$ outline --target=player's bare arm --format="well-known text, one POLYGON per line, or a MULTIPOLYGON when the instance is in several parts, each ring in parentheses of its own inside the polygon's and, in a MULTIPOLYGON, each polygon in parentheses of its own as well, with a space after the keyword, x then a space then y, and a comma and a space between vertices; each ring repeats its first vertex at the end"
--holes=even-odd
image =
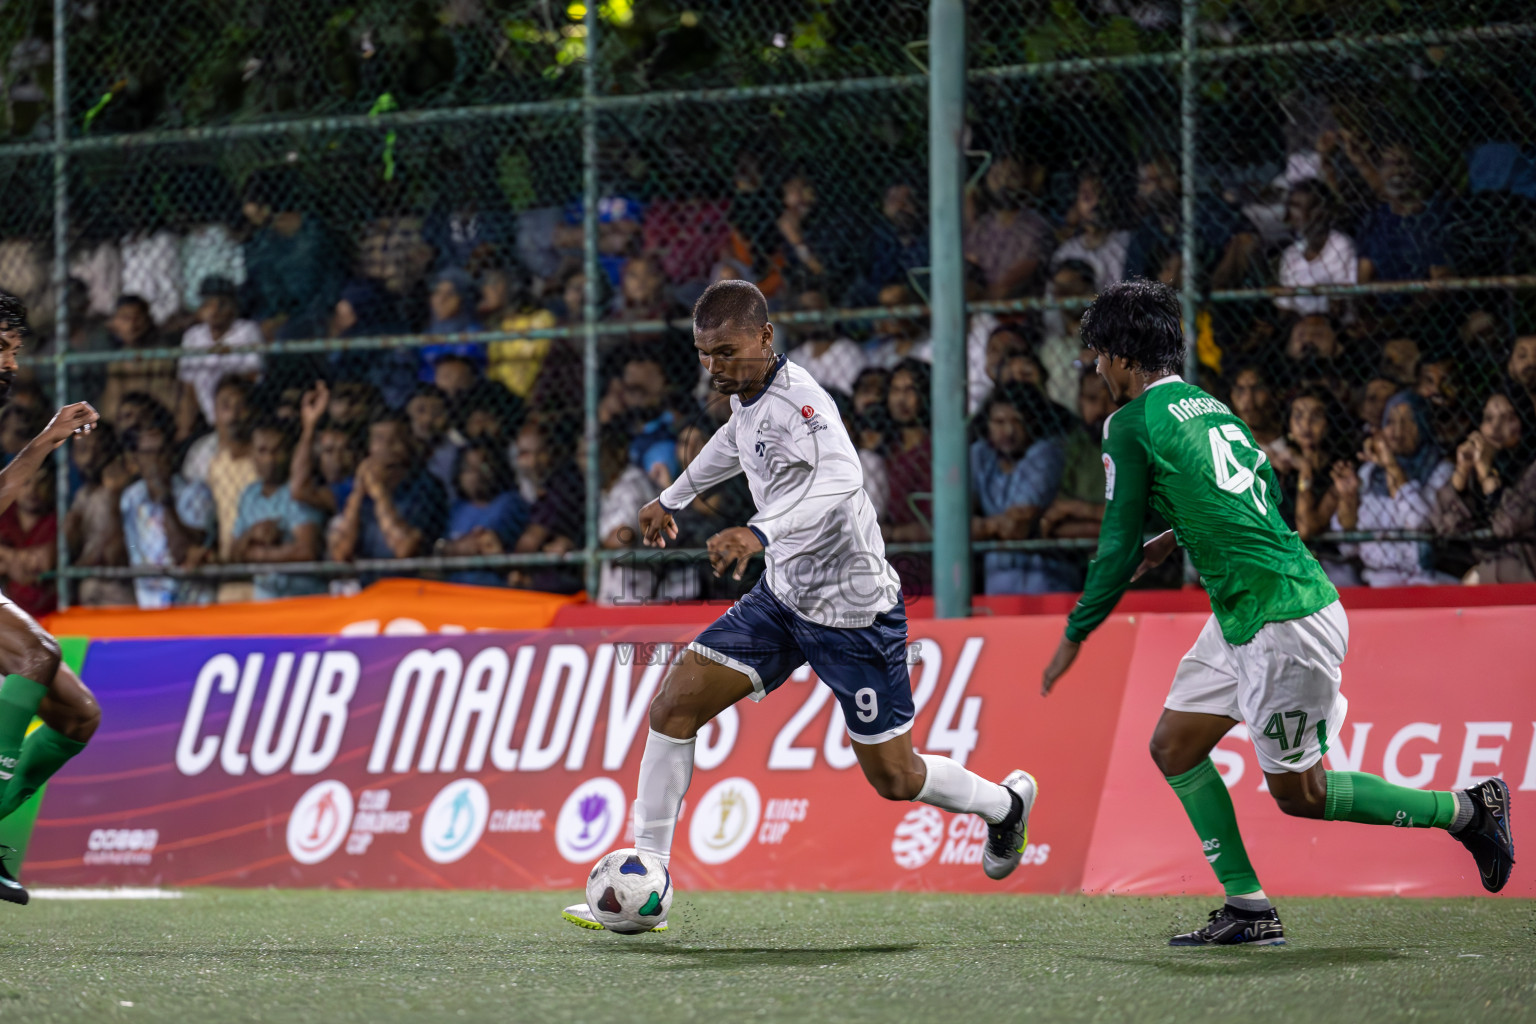
POLYGON ((15 500, 20 490, 41 468, 47 457, 72 436, 89 432, 99 420, 99 414, 89 403, 79 402, 59 409, 42 432, 24 447, 0 473, 0 513, 8 508, 15 500))

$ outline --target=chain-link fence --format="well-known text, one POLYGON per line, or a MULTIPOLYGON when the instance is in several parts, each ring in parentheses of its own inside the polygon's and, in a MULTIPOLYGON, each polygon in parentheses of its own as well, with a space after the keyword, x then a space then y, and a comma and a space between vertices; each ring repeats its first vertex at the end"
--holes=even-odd
POLYGON ((697 549, 754 512, 741 480, 716 487, 679 518, 683 533, 665 554, 635 546, 636 511, 684 468, 730 411, 701 378, 688 329, 688 307, 713 279, 749 278, 767 294, 783 350, 831 391, 860 452, 866 485, 909 593, 928 591, 933 523, 928 363, 935 346, 965 346, 976 591, 1014 593, 1077 588, 1104 502, 1097 430, 1112 407, 1075 338, 1078 313, 1097 288, 1129 276, 1161 277, 1184 292, 1199 382, 1232 405, 1281 471, 1286 512, 1341 583, 1532 579, 1536 441, 1536 159, 1527 50, 1536 22, 1522 4, 1231 2, 972 3, 967 31, 966 337, 930 338, 927 2, 611 0, 596 7, 513 0, 307 5, 278 0, 83 3, 22 0, 0 10, 0 285, 26 301, 38 337, 0 421, 0 452, 14 454, 59 400, 94 402, 107 423, 0 520, 0 568, 9 594, 39 612, 57 601, 151 605, 328 592, 398 573, 594 594, 618 602, 733 597, 753 581, 715 580, 697 549))

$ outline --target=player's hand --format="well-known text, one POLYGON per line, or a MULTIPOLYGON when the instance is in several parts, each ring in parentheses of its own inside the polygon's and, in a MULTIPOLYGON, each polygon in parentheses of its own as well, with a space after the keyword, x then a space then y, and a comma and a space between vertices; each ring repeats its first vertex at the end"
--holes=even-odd
POLYGON ((665 548, 667 539, 675 539, 678 534, 678 528, 672 515, 662 507, 659 498, 651 501, 640 510, 639 516, 644 545, 665 548))
POLYGON ((100 418, 96 410, 86 401, 66 406, 58 410, 38 437, 52 448, 60 446, 71 437, 80 434, 89 433, 100 418))
POLYGON ((1134 572, 1131 578, 1133 582, 1161 564, 1177 549, 1178 544, 1173 531, 1168 530, 1149 541, 1143 546, 1143 560, 1134 572))
POLYGON ((268 519, 259 521, 252 526, 248 532, 250 543, 260 546, 275 546, 281 542, 281 529, 275 520, 268 519))
POLYGON ((1057 681, 1072 665, 1080 649, 1081 644, 1063 637, 1051 661, 1045 669, 1042 681, 1041 696, 1048 696, 1057 681))
POLYGON ((717 578, 723 577, 727 571, 732 572, 732 578, 740 581, 753 555, 763 550, 763 544, 750 529, 743 527, 725 529, 711 537, 707 543, 712 571, 717 578))
POLYGON ((328 386, 323 380, 316 380, 314 387, 304 393, 300 403, 301 424, 305 429, 313 430, 327 410, 330 398, 328 386))

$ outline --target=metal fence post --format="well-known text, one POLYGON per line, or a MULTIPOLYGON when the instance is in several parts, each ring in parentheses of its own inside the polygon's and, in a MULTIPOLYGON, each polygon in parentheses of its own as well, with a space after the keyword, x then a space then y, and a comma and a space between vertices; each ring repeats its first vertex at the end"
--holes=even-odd
MULTIPOLYGON (((68 95, 65 40, 67 7, 66 0, 53 0, 53 51, 54 123, 53 127, 54 243, 52 282, 55 292, 55 328, 53 364, 55 376, 55 400, 60 407, 67 402, 67 351, 69 339, 68 263, 69 239, 67 160, 69 99, 68 95)), ((57 561, 60 569, 66 568, 70 560, 65 525, 69 502, 69 449, 67 445, 56 450, 57 561)), ((62 610, 70 606, 71 579, 61 574, 56 581, 58 607, 62 610)))
POLYGON ((971 593, 969 487, 966 436, 967 393, 966 334, 962 233, 962 193, 964 177, 965 7, 963 0, 931 0, 929 10, 929 132, 931 283, 931 336, 933 340, 932 409, 933 572, 936 615, 942 619, 969 615, 971 593))
POLYGON ((586 482, 585 509, 586 514, 584 584, 589 600, 596 601, 600 576, 598 524, 601 494, 598 412, 598 364, 597 323, 599 316, 597 274, 602 272, 598 258, 598 207, 600 196, 597 94, 599 6, 598 0, 588 0, 584 16, 586 60, 583 83, 583 246, 584 280, 583 312, 584 334, 583 353, 584 435, 586 443, 586 463, 581 468, 586 482))

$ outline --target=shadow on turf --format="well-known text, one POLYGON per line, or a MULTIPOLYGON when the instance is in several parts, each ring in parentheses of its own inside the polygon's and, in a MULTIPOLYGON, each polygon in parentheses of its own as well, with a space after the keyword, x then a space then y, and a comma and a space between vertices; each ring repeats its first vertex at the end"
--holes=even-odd
POLYGON ((793 948, 769 947, 706 948, 651 944, 641 945, 615 945, 610 947, 614 952, 649 956, 682 958, 679 962, 657 965, 664 970, 728 969, 771 966, 796 967, 841 966, 850 961, 910 952, 925 948, 923 943, 908 944, 793 948))
POLYGON ((1251 949, 1170 949, 1167 957, 1121 957, 1085 954, 1067 954, 1071 959, 1153 968, 1172 974, 1194 976, 1286 974, 1325 968, 1395 961, 1406 957, 1398 950, 1351 947, 1286 947, 1251 949))

